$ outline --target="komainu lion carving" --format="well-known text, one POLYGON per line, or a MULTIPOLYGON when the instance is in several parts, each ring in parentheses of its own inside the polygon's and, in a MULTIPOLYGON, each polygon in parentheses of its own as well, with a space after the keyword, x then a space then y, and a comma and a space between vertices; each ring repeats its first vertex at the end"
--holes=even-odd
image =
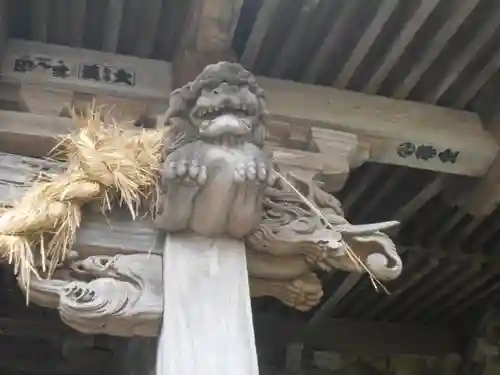
POLYGON ((118 336, 157 336, 160 328, 163 305, 162 276, 162 260, 159 255, 133 254, 131 255, 103 256, 95 256, 80 260, 70 260, 67 266, 58 270, 51 280, 32 280, 29 294, 30 300, 41 306, 58 309, 62 320, 68 325, 81 332, 93 334, 106 334, 118 336))
MULTIPOLYGON (((171 128, 166 144, 165 160, 161 174, 163 195, 160 209, 155 219, 156 226, 169 232, 194 232, 206 237, 229 236, 245 240, 250 289, 252 297, 271 296, 299 310, 309 310, 318 304, 323 295, 322 285, 315 271, 339 270, 362 273, 367 271, 381 281, 396 279, 402 272, 402 263, 392 240, 383 232, 399 223, 393 221, 354 226, 346 220, 339 201, 321 189, 321 183, 287 172, 282 180, 271 159, 262 149, 265 136, 264 120, 266 99, 254 76, 238 64, 222 62, 207 67, 195 80, 172 93, 166 119, 171 128), (311 204, 322 212, 320 216, 311 208, 311 204)), ((128 336, 136 335, 153 336, 158 334, 162 313, 162 260, 160 255, 135 254, 112 257, 100 256, 72 262, 60 269, 53 280, 36 280, 31 284, 30 297, 35 303, 59 309, 62 319, 69 325, 83 332, 128 336)))
POLYGON ((266 186, 275 182, 270 157, 261 150, 265 134, 262 117, 264 113, 264 96, 253 75, 238 64, 224 62, 210 65, 192 82, 173 92, 165 120, 172 123, 171 135, 166 142, 166 158, 162 172, 162 186, 164 190, 164 199, 156 221, 157 226, 170 232, 190 230, 207 237, 225 235, 241 238, 258 227, 262 213, 262 200, 266 186))

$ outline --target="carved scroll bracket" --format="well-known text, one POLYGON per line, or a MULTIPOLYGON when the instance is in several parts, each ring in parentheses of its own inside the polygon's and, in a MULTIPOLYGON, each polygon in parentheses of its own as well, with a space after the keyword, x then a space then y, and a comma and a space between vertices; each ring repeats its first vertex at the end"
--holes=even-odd
POLYGON ((324 191, 334 192, 342 189, 352 169, 356 168, 369 159, 369 144, 360 140, 356 135, 340 131, 311 127, 308 131, 307 142, 303 144, 303 150, 285 147, 275 142, 266 145, 265 149, 272 151, 275 163, 282 172, 292 172, 306 179, 322 181, 324 191))
POLYGON ((93 334, 106 334, 118 336, 158 336, 163 308, 162 273, 162 260, 159 255, 133 254, 131 255, 103 256, 90 257, 82 260, 71 260, 67 266, 58 270, 55 276, 50 280, 33 280, 29 294, 30 301, 45 307, 58 309, 62 320, 68 325, 81 332, 93 334))

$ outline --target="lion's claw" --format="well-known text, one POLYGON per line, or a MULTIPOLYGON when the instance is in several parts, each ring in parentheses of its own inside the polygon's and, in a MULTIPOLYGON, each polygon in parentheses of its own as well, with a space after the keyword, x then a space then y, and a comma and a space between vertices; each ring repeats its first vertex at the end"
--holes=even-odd
POLYGON ((163 174, 163 178, 166 180, 175 180, 180 181, 184 184, 189 184, 204 185, 207 180, 207 174, 206 167, 200 164, 195 161, 190 162, 184 161, 171 161, 166 163, 164 167, 163 174))
POLYGON ((269 168, 267 163, 265 162, 254 160, 250 160, 250 161, 236 165, 234 175, 235 182, 241 183, 244 182, 257 182, 262 184, 266 184, 270 185, 274 184, 275 178, 275 173, 269 168))

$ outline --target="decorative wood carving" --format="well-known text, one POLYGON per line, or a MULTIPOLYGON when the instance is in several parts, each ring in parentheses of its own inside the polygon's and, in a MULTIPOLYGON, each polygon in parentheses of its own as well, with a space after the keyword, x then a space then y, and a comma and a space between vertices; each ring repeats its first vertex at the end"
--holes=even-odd
POLYGON ((323 191, 317 182, 289 173, 285 177, 308 201, 316 206, 328 220, 333 230, 326 227, 322 219, 282 180, 277 180, 273 186, 267 188, 264 203, 265 213, 259 228, 246 238, 248 266, 251 284, 252 296, 270 295, 297 309, 308 310, 317 304, 322 295, 321 285, 312 272, 317 269, 328 271, 336 269, 352 272, 366 272, 352 258, 348 253, 350 249, 358 259, 362 261, 373 275, 380 280, 393 280, 402 273, 402 262, 391 239, 382 232, 399 224, 394 221, 361 225, 352 225, 345 218, 339 201, 329 194, 323 191))
POLYGON ((67 324, 81 332, 95 334, 106 334, 120 336, 157 336, 160 328, 163 305, 162 280, 162 261, 159 255, 133 254, 132 255, 100 256, 89 257, 81 260, 72 259, 66 267, 60 269, 51 280, 33 280, 30 288, 29 297, 31 301, 42 306, 58 309, 62 320, 67 324))
MULTIPOLYGON (((282 163, 276 163, 281 172, 276 174, 270 155, 262 149, 265 136, 264 120, 265 110, 264 93, 252 75, 238 64, 223 62, 209 66, 192 82, 173 92, 165 119, 173 127, 166 142, 166 154, 161 181, 163 193, 162 202, 154 225, 168 232, 163 253, 163 264, 169 259, 183 268, 195 251, 204 257, 199 266, 201 274, 196 283, 203 279, 225 289, 211 278, 232 279, 240 286, 241 300, 234 300, 233 310, 247 309, 247 275, 233 272, 237 268, 247 269, 251 295, 255 297, 270 295, 299 310, 308 310, 318 304, 323 294, 321 283, 314 271, 339 269, 349 272, 369 272, 379 280, 393 280, 402 272, 402 262, 391 239, 382 232, 399 224, 394 221, 361 225, 350 224, 345 218, 339 201, 323 190, 322 184, 312 179, 316 176, 282 163), (231 268, 219 258, 227 257, 227 251, 237 251, 231 268), (172 252, 183 254, 175 257, 172 252)), ((157 336, 162 316, 171 316, 162 305, 162 292, 172 301, 181 298, 185 292, 168 283, 162 276, 160 255, 143 254, 110 256, 106 255, 76 260, 59 270, 60 277, 50 281, 36 281, 31 287, 30 297, 34 302, 59 309, 63 320, 80 331, 125 336, 157 336)), ((344 133, 332 134, 326 131, 322 135, 315 131, 310 144, 323 152, 332 140, 343 145, 336 154, 345 171, 363 161, 365 157, 356 137, 344 133)), ((219 308, 205 307, 211 314, 219 308)), ((217 300, 214 296, 207 304, 217 300)))
POLYGON ((167 141, 167 154, 162 173, 162 185, 165 191, 162 206, 156 221, 159 228, 172 232, 189 230, 208 237, 227 235, 237 238, 242 238, 258 227, 262 216, 262 201, 266 186, 273 183, 274 179, 270 157, 261 150, 265 135, 263 120, 264 110, 264 94, 253 76, 236 63, 221 63, 208 66, 193 82, 173 91, 166 120, 173 122, 171 136, 167 141))

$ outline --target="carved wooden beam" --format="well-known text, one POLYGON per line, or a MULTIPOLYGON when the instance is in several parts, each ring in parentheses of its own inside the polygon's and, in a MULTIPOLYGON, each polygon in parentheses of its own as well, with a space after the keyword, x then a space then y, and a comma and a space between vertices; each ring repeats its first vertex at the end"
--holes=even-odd
MULTIPOLYGON (((93 207, 89 207, 86 213, 86 218, 77 234, 75 248, 84 257, 102 254, 130 254, 139 253, 146 254, 151 251, 155 253, 161 252, 161 247, 157 247, 157 234, 150 222, 138 220, 133 222, 130 216, 125 210, 117 210, 111 213, 106 220, 99 210, 93 207)), ((59 173, 64 166, 56 162, 10 154, 0 153, 0 205, 8 207, 23 196, 34 180, 41 173, 59 173)))
POLYGON ((493 139, 483 128, 478 116, 470 112, 458 111, 419 103, 404 101, 311 85, 259 77, 259 83, 268 94, 270 119, 290 123, 344 131, 358 136, 359 140, 370 146, 370 161, 470 176, 483 176, 489 169, 498 151, 498 147, 493 139))
MULTIPOLYGON (((308 152, 331 152, 332 148, 325 147, 325 142, 330 136, 321 133, 326 129, 345 133, 344 140, 357 136, 364 160, 469 176, 482 176, 486 174, 497 154, 498 147, 493 137, 484 130, 478 116, 469 112, 453 110, 430 105, 392 99, 294 82, 258 77, 258 82, 267 94, 269 115, 268 119, 269 139, 278 147, 297 149, 308 152)), ((8 43, 1 82, 22 86, 19 94, 25 97, 26 106, 34 111, 55 114, 77 93, 88 92, 86 102, 94 98, 98 104, 117 105, 116 116, 131 119, 146 111, 150 115, 159 115, 165 110, 170 93, 172 76, 169 63, 105 53, 10 39, 8 43), (135 74, 135 86, 124 83, 103 83, 105 67, 101 67, 101 82, 96 82, 91 79, 82 79, 83 65, 95 64, 110 65, 114 70, 129 69, 128 74, 135 74), (71 76, 64 78, 52 76, 52 68, 46 69, 39 67, 26 73, 14 71, 16 59, 20 65, 31 64, 22 62, 26 54, 35 63, 36 55, 49 56, 58 70, 57 61, 62 60, 70 69, 71 76)), ((226 51, 222 56, 219 51, 210 59, 197 61, 197 54, 187 49, 188 58, 181 64, 185 70, 190 63, 195 65, 183 81, 194 77, 207 63, 229 58, 226 51)), ((334 141, 337 146, 345 141, 338 139, 334 141)), ((23 121, 18 121, 17 127, 25 126, 23 121)), ((0 118, 0 131, 4 120, 0 118)))
MULTIPOLYGON (((285 171, 293 171, 309 178, 315 177, 320 181, 325 182, 323 188, 327 191, 331 192, 340 190, 344 184, 351 169, 356 167, 368 159, 369 145, 359 141, 357 136, 348 133, 326 129, 314 128, 310 131, 310 135, 296 134, 289 134, 289 126, 281 133, 273 129, 265 144, 265 149, 274 153, 276 161, 285 171), (287 147, 287 145, 296 146, 300 142, 310 145, 310 151, 303 151, 299 149, 287 147)), ((20 154, 33 157, 45 157, 57 143, 57 136, 63 135, 74 130, 74 121, 67 118, 0 110, 0 150, 7 152, 20 154)))
POLYGON ((133 121, 142 115, 156 115, 166 110, 171 87, 171 67, 167 62, 68 47, 13 39, 8 39, 2 67, 8 73, 2 76, 1 82, 21 86, 19 98, 30 112, 56 116, 64 112, 66 106, 73 105, 83 107, 94 103, 98 106, 105 105, 118 121, 133 121), (74 97, 80 93, 86 93, 85 101, 74 97))

